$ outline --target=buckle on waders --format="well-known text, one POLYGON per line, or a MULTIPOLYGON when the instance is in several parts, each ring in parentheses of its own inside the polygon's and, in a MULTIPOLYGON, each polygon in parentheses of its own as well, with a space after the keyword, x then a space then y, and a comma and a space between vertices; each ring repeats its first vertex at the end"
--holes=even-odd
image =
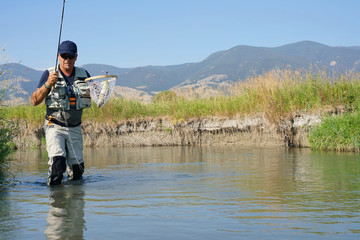
POLYGON ((52 124, 51 120, 53 117, 54 116, 50 115, 48 120, 47 125, 52 125, 53 123, 52 124))

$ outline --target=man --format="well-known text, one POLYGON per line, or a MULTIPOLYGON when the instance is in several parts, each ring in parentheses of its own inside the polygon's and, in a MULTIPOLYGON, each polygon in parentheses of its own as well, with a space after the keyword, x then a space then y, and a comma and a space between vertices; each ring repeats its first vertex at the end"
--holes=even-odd
POLYGON ((31 96, 31 104, 35 106, 39 104, 45 100, 46 110, 46 118, 44 126, 47 150, 49 157, 49 170, 47 182, 48 185, 57 185, 61 184, 63 177, 63 173, 67 170, 69 179, 74 180, 81 179, 84 171, 82 130, 80 125, 83 109, 91 106, 90 92, 87 83, 83 80, 91 76, 86 70, 81 68, 75 67, 75 62, 77 59, 77 45, 71 41, 65 41, 60 44, 58 51, 58 55, 59 65, 58 70, 52 69, 44 71, 40 80, 37 88, 31 96))

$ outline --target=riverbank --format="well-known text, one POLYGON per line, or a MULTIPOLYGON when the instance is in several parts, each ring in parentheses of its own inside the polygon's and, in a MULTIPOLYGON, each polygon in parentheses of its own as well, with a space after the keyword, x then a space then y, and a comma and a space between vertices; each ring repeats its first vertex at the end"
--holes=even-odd
MULTIPOLYGON (((343 113, 344 109, 340 107, 327 110, 308 113, 298 113, 275 122, 271 121, 263 114, 241 117, 212 117, 194 118, 182 121, 174 120, 164 117, 136 119, 119 121, 107 122, 85 121, 82 125, 85 147, 113 147, 136 146, 170 146, 203 145, 233 144, 245 146, 273 146, 296 147, 311 147, 308 138, 310 129, 321 122, 324 116, 335 114, 343 113)), ((45 147, 45 138, 43 129, 41 124, 37 126, 24 122, 19 122, 19 134, 14 140, 16 147, 20 149, 29 148, 40 148, 45 147)))
MULTIPOLYGON (((88 109, 84 109, 83 120, 84 147, 123 146, 150 146, 230 144, 273 146, 310 147, 314 149, 344 151, 360 151, 360 139, 356 138, 360 132, 356 125, 347 122, 360 119, 360 114, 349 116, 353 113, 360 113, 360 76, 357 72, 339 76, 326 72, 278 71, 274 70, 247 80, 235 83, 226 93, 204 98, 196 93, 191 97, 179 95, 172 91, 166 91, 156 94, 151 103, 143 103, 118 97, 111 98, 104 107, 99 108, 94 104, 88 109), (312 127, 321 122, 327 123, 317 133, 309 137, 309 132, 312 127), (339 115, 344 113, 345 118, 336 118, 328 120, 326 116, 339 115)), ((28 105, 8 107, 3 111, 5 120, 18 122, 19 135, 13 141, 17 148, 36 148, 45 146, 44 133, 42 127, 44 120, 45 104, 35 107, 28 105)))

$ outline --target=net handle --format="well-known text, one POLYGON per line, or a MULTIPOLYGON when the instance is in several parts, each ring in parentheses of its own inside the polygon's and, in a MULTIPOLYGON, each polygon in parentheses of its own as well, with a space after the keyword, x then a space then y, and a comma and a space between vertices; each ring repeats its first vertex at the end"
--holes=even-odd
POLYGON ((90 77, 85 79, 84 81, 86 82, 88 81, 97 79, 102 78, 109 78, 111 77, 116 79, 118 78, 117 75, 97 75, 99 76, 90 77))

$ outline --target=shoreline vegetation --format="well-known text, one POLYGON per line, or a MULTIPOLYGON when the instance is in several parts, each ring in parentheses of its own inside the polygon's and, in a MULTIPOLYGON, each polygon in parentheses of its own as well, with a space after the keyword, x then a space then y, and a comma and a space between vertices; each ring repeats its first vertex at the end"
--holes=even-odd
MULTIPOLYGON (((223 143, 245 143, 250 141, 254 145, 263 141, 267 143, 276 142, 285 146, 306 147, 321 150, 349 151, 360 152, 360 75, 356 72, 350 72, 340 75, 322 70, 272 70, 261 75, 253 76, 242 82, 238 82, 226 89, 219 90, 215 96, 202 98, 200 93, 195 90, 190 98, 177 95, 173 90, 166 91, 156 94, 151 103, 146 104, 141 102, 117 97, 112 98, 104 107, 99 108, 94 105, 89 109, 84 109, 83 124, 85 146, 101 146, 107 144, 113 146, 120 146, 137 145, 134 139, 138 138, 138 145, 181 145, 223 143)), ((15 142, 16 147, 42 147, 44 143, 41 127, 44 121, 45 108, 44 104, 34 107, 29 104, 25 105, 8 107, 3 111, 4 119, 13 121, 17 123, 22 133, 15 142), (24 144, 24 140, 29 142, 29 136, 33 136, 32 144, 24 144)))
MULTIPOLYGON (((6 111, 4 111, 3 100, 5 97, 7 87, 5 83, 8 78, 4 77, 9 70, 2 70, 0 67, 0 79, 4 78, 4 82, 0 82, 0 189, 3 185, 9 183, 7 182, 8 176, 12 174, 7 170, 10 168, 9 163, 11 159, 10 156, 13 151, 14 147, 12 141, 16 135, 16 128, 13 122, 6 119, 5 114, 6 116, 6 111)), ((7 55, 4 53, 5 47, 0 48, 0 63, 7 63, 8 59, 7 55)))

